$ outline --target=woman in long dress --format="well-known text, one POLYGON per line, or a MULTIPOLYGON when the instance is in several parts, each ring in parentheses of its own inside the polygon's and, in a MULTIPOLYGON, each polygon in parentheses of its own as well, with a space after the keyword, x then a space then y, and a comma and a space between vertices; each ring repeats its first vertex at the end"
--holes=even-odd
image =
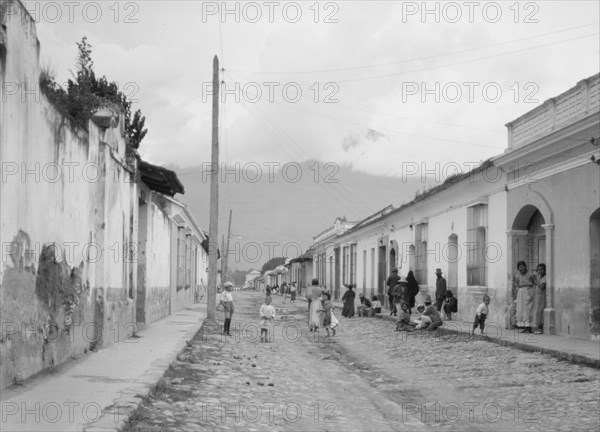
POLYGON ((515 277, 515 283, 517 290, 517 297, 516 318, 518 327, 523 327, 524 329, 521 333, 532 333, 532 327, 534 326, 533 307, 535 294, 536 278, 534 273, 529 271, 525 262, 520 260, 517 264, 518 272, 515 277))
POLYGON ((309 329, 311 332, 316 331, 320 328, 321 324, 320 313, 319 313, 322 309, 322 289, 318 285, 314 285, 310 287, 310 296, 311 300, 309 310, 309 329))
POLYGON ((535 330, 536 334, 543 334, 544 314, 544 310, 546 306, 546 264, 540 263, 537 267, 537 271, 536 286, 535 290, 533 314, 535 330))
POLYGON ((342 297, 342 302, 344 303, 342 311, 342 316, 349 318, 353 317, 355 312, 354 301, 355 303, 355 298, 356 294, 353 289, 355 285, 353 284, 346 284, 347 290, 342 297))
POLYGON ((410 270, 406 276, 406 280, 408 284, 408 288, 406 292, 405 300, 407 301, 409 308, 409 313, 412 313, 412 309, 415 305, 415 299, 419 292, 419 286, 417 281, 412 270, 410 270))

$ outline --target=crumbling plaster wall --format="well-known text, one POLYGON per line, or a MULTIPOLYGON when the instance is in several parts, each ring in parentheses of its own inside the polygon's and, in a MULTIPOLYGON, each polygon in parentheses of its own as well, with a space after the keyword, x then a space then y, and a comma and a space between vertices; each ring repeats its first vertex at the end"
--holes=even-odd
POLYGON ((0 159, 2 163, 0 223, 1 262, 0 267, 0 388, 90 350, 121 341, 132 331, 135 318, 134 302, 137 267, 130 262, 129 245, 137 244, 137 193, 132 174, 124 164, 124 141, 121 122, 105 130, 90 121, 86 130, 78 127, 55 110, 36 87, 40 72, 38 43, 33 22, 20 2, 11 0, 1 17, 3 28, 1 74, 2 101, 0 115, 0 159))

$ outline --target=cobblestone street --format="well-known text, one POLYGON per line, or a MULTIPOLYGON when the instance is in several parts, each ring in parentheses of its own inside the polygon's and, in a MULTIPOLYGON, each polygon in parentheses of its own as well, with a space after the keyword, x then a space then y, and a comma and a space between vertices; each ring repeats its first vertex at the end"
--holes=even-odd
POLYGON ((584 431, 597 430, 599 426, 599 377, 596 369, 564 362, 544 354, 526 352, 458 335, 410 334, 395 331, 391 321, 363 318, 341 319, 341 329, 335 337, 309 333, 306 320, 307 302, 300 300, 283 304, 280 296, 272 297, 279 316, 272 343, 258 343, 258 311, 263 295, 251 292, 236 292, 232 337, 222 336, 217 328, 205 328, 191 341, 131 419, 126 431, 269 430, 313 431, 380 431, 403 430, 477 431, 532 430, 584 431))

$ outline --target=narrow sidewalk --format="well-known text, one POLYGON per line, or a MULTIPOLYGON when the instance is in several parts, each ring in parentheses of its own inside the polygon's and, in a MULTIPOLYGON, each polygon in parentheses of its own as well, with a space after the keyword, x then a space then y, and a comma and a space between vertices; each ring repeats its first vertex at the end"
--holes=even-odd
POLYGON ((121 429, 130 414, 135 410, 142 399, 159 380, 181 350, 200 328, 206 316, 206 303, 192 305, 148 326, 139 333, 139 338, 129 339, 78 359, 26 381, 24 387, 10 387, 2 391, 0 430, 7 432, 18 431, 116 431, 121 429))
MULTIPOLYGON (((483 336, 479 334, 479 328, 474 336, 471 335, 472 327, 472 322, 454 321, 444 320, 444 324, 437 334, 455 334, 462 338, 487 341, 505 346, 509 346, 526 351, 544 353, 565 361, 596 368, 600 368, 600 341, 596 341, 576 339, 563 336, 527 334, 520 333, 521 329, 511 330, 497 323, 486 323, 486 329, 483 336)), ((384 307, 381 314, 377 314, 376 318, 395 322, 398 318, 390 315, 390 310, 384 307)), ((334 305, 339 308, 343 306, 342 302, 334 301, 334 305)), ((305 301, 306 297, 299 297, 305 301)), ((413 317, 417 316, 413 312, 413 317)))

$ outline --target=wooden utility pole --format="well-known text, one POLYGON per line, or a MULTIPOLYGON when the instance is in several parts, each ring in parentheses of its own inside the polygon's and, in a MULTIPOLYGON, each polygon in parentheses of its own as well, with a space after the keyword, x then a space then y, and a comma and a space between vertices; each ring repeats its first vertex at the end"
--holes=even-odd
POLYGON ((232 213, 232 209, 230 209, 227 240, 225 248, 224 253, 222 260, 222 280, 223 282, 227 281, 228 261, 228 257, 230 242, 231 233, 232 213))
POLYGON ((226 254, 225 243, 225 236, 224 234, 222 235, 221 244, 221 287, 226 281, 225 275, 224 271, 225 269, 225 265, 226 257, 225 259, 226 254))
POLYGON ((219 159, 218 126, 219 90, 219 60, 215 54, 213 61, 213 84, 212 117, 211 175, 210 190, 210 214, 209 237, 209 268, 208 281, 207 304, 207 319, 213 322, 216 318, 216 295, 218 247, 218 205, 219 159))

